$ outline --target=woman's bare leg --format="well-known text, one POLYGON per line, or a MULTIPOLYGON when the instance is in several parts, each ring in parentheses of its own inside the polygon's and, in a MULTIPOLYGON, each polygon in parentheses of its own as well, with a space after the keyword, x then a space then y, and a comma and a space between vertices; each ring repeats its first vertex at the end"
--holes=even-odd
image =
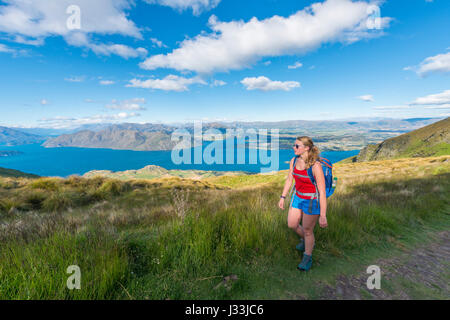
POLYGON ((288 215, 288 227, 294 230, 300 237, 305 238, 303 227, 299 225, 301 219, 303 215, 302 211, 299 209, 291 207, 289 210, 288 215))
POLYGON ((315 239, 313 231, 316 223, 318 221, 319 215, 312 215, 304 214, 303 217, 303 228, 305 243, 305 254, 310 255, 312 254, 312 251, 315 243, 315 239))

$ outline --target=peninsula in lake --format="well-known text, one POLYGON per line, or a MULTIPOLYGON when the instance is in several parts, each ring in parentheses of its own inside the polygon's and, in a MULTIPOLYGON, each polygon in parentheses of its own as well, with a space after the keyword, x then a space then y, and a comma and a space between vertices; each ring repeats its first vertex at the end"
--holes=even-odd
POLYGON ((0 157, 5 157, 19 155, 24 153, 22 152, 13 150, 9 151, 4 151, 0 150, 0 157))

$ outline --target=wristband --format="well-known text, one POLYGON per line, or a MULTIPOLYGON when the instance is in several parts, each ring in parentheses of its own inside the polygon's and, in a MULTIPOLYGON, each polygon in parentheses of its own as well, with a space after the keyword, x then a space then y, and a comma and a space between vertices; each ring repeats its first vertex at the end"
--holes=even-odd
POLYGON ((281 196, 279 197, 285 199, 287 197, 283 196, 281 196))

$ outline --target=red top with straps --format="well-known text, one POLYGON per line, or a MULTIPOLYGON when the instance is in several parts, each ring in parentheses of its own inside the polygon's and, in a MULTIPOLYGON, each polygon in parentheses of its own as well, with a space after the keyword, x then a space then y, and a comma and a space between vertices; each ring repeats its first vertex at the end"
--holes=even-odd
POLYGON ((315 193, 316 189, 314 185, 311 181, 309 177, 306 169, 304 170, 298 170, 295 166, 293 170, 294 175, 293 176, 295 180, 295 189, 297 190, 296 195, 302 199, 311 199, 311 197, 301 195, 298 192, 306 193, 315 193), (295 174, 299 174, 305 177, 300 177, 295 174))

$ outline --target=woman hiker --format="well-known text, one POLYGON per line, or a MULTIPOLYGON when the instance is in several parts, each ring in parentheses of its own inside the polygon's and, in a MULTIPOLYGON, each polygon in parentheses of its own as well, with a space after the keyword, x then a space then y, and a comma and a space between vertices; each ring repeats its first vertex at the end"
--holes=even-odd
POLYGON ((305 272, 311 268, 312 260, 312 252, 315 244, 315 240, 313 231, 318 219, 321 228, 327 227, 325 181, 324 174, 319 159, 319 150, 313 143, 310 137, 303 136, 297 138, 293 147, 297 160, 294 167, 295 156, 290 162, 290 169, 279 203, 279 208, 284 210, 284 201, 295 178, 295 190, 288 214, 288 227, 292 229, 301 237, 301 241, 296 247, 297 250, 304 251, 303 259, 296 268, 305 272), (311 165, 318 191, 307 174, 307 169, 311 167, 311 165), (315 195, 317 190, 319 200, 315 195), (302 226, 299 224, 302 219, 302 226))

